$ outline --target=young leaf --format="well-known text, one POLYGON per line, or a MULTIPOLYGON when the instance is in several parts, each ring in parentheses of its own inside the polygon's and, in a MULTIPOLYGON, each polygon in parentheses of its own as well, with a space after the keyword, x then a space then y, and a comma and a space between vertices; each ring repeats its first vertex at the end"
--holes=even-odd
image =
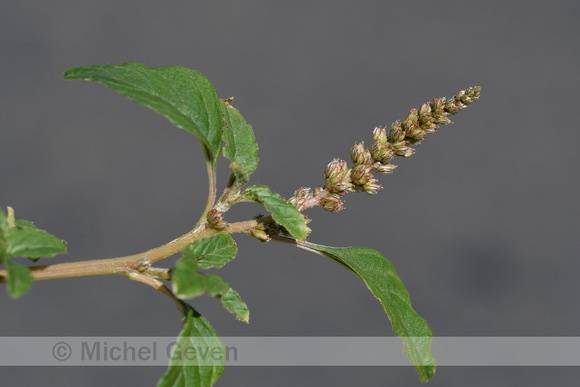
POLYGON ((304 218, 298 209, 290 203, 284 201, 278 194, 271 192, 269 188, 264 186, 252 186, 245 190, 242 196, 247 200, 256 202, 262 204, 271 213, 272 217, 276 222, 285 227, 290 234, 298 240, 304 240, 307 235, 307 230, 304 218))
POLYGON ((299 242, 298 246, 330 258, 347 267, 363 280, 371 291, 381 302, 392 324, 394 333, 404 341, 404 352, 413 364, 422 382, 426 382, 434 376, 436 361, 431 352, 432 332, 426 321, 415 312, 411 305, 409 294, 395 271, 394 267, 382 254, 375 250, 359 247, 336 248, 313 244, 308 242, 299 242))
POLYGON ((200 267, 207 269, 213 267, 220 268, 233 259, 234 259, 237 253, 237 246, 231 236, 226 234, 213 235, 214 236, 197 241, 191 244, 183 250, 183 257, 190 257, 197 260, 200 267))
POLYGON ((7 258, 4 262, 7 270, 8 276, 8 292, 12 298, 19 298, 28 291, 34 281, 34 279, 30 273, 29 268, 17 263, 7 258))
POLYGON ((119 65, 100 65, 89 67, 82 67, 70 69, 64 73, 64 80, 83 79, 98 82, 107 87, 113 89, 137 103, 150 108, 169 119, 175 125, 196 135, 202 143, 209 159, 214 167, 221 152, 223 121, 219 99, 215 90, 208 78, 199 72, 178 66, 168 67, 149 68, 139 63, 127 63, 119 65))
POLYGON ((245 120, 238 110, 228 103, 221 101, 221 105, 225 120, 223 138, 226 144, 223 150, 224 156, 229 159, 231 163, 237 162, 242 168, 246 175, 251 174, 256 169, 258 162, 258 158, 257 154, 258 148, 252 128, 245 120))
POLYGON ((156 387, 208 387, 214 385, 224 372, 224 363, 226 352, 225 346, 217 333, 208 321, 190 306, 183 303, 185 310, 184 325, 171 352, 169 368, 158 383, 156 387))

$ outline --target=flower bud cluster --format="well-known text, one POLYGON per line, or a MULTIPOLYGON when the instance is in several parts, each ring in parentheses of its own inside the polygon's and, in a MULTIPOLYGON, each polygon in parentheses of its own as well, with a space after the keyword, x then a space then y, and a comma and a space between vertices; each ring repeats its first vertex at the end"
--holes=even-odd
POLYGON ((262 242, 268 242, 270 241, 270 237, 268 234, 266 226, 264 224, 260 224, 255 228, 250 231, 249 235, 250 235, 256 238, 262 242))
POLYGON ((208 226, 215 229, 220 230, 222 230, 228 227, 228 223, 226 221, 222 220, 223 212, 224 211, 218 211, 217 209, 213 209, 208 212, 208 213, 206 218, 208 223, 208 226))
POLYGON ((394 156, 405 157, 411 156, 415 150, 409 146, 423 141, 427 134, 434 133, 439 126, 452 123, 448 116, 455 114, 479 98, 481 86, 474 86, 460 92, 452 98, 436 98, 424 104, 420 108, 411 110, 405 119, 393 123, 388 134, 386 128, 376 127, 373 132, 373 143, 370 150, 365 148, 363 142, 354 144, 350 152, 353 167, 349 168, 346 161, 335 159, 327 166, 325 173, 325 189, 317 188, 313 195, 308 188, 302 188, 296 192, 294 197, 288 200, 301 211, 306 208, 318 204, 328 211, 335 212, 342 210, 345 206, 342 198, 347 192, 358 191, 363 191, 369 194, 376 194, 382 187, 378 184, 371 171, 386 174, 392 173, 397 166, 390 163, 394 156))
POLYGON ((453 115, 462 110, 478 99, 481 91, 481 86, 474 86, 460 92, 452 98, 435 98, 430 102, 424 104, 418 109, 412 109, 409 114, 402 122, 396 120, 391 129, 390 140, 406 141, 410 144, 416 144, 422 142, 427 134, 434 133, 439 125, 451 124, 452 122, 447 116, 453 115), (404 132, 404 138, 400 137, 404 132))
MULTIPOLYGON (((247 233, 263 242, 269 242, 273 238, 280 236, 285 236, 289 238, 290 234, 286 228, 269 217, 265 218, 263 215, 259 214, 254 218, 258 224, 247 233)), ((302 193, 309 193, 310 189, 306 188, 302 188, 295 192, 302 190, 302 193)), ((296 204, 293 197, 287 201, 296 206, 296 204)), ((311 220, 302 214, 307 225, 311 220)), ((306 227, 307 236, 311 232, 310 228, 306 227)))
MULTIPOLYGON (((376 194, 382 187, 377 184, 377 180, 373 176, 371 172, 375 163, 380 163, 377 158, 384 158, 385 154, 382 149, 372 149, 370 152, 368 149, 364 149, 364 144, 362 141, 359 145, 355 143, 351 149, 351 158, 354 164, 353 168, 351 170, 351 179, 353 183, 353 190, 359 191, 363 191, 369 194, 376 194), (359 157, 360 153, 370 157, 359 157)), ((387 159, 392 158, 392 155, 387 157, 387 159)))
POLYGON ((351 171, 348 167, 347 162, 339 159, 334 159, 327 167, 325 173, 325 177, 326 191, 342 196, 353 189, 353 184, 351 180, 351 171))
POLYGON ((327 193, 319 202, 321 207, 325 210, 331 212, 336 212, 340 211, 344 209, 344 203, 341 196, 335 193, 327 193))
POLYGON ((288 199, 287 201, 299 209, 301 209, 307 202, 313 198, 313 193, 312 193, 310 188, 305 187, 301 187, 301 188, 295 191, 294 196, 288 199))

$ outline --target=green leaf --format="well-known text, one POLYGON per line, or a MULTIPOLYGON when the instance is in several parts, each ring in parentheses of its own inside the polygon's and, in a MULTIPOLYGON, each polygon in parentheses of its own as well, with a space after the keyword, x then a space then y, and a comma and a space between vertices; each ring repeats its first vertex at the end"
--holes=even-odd
POLYGON ((271 192, 269 188, 264 186, 252 186, 245 190, 242 195, 245 199, 262 204, 271 213, 272 217, 276 222, 285 227, 292 236, 298 240, 304 240, 307 235, 307 230, 304 218, 295 206, 283 200, 278 194, 271 192))
POLYGON ((34 279, 30 273, 29 268, 23 265, 17 263, 7 258, 4 262, 7 270, 8 276, 8 292, 12 298, 19 298, 28 291, 34 281, 34 279))
POLYGON ((17 257, 39 258, 44 257, 52 257, 58 254, 66 253, 66 242, 44 231, 39 229, 27 221, 20 220, 16 222, 16 227, 9 229, 5 236, 8 243, 6 254, 10 256, 17 257))
POLYGON ((258 162, 258 158, 257 154, 258 148, 252 128, 245 120, 238 110, 225 101, 221 101, 222 110, 224 113, 225 121, 223 138, 226 143, 223 152, 224 156, 229 159, 231 163, 239 163, 246 175, 251 174, 256 169, 258 162))
POLYGON ((13 208, 8 207, 8 217, 6 217, 2 209, 0 209, 0 264, 4 258, 11 257, 25 257, 32 258, 51 257, 57 254, 66 253, 66 242, 40 229, 29 221, 21 219, 15 221, 13 208))
POLYGON ((234 259, 237 253, 237 247, 235 242, 229 234, 219 234, 194 242, 184 249, 183 254, 184 257, 190 257, 197 260, 200 267, 206 269, 214 267, 216 268, 220 268, 233 259, 234 259))
POLYGON ((30 222, 26 220, 15 220, 12 208, 8 207, 8 217, 6 217, 2 209, 0 209, 0 263, 5 263, 7 274, 8 292, 14 298, 18 298, 28 291, 34 280, 29 268, 13 261, 8 258, 13 257, 26 257, 34 259, 45 257, 51 257, 57 254, 66 253, 66 242, 36 227, 30 222))
POLYGON ((171 352, 169 368, 157 384, 158 387, 206 387, 214 385, 224 372, 224 362, 226 355, 226 349, 221 339, 208 321, 190 306, 183 303, 185 310, 184 325, 171 352))
POLYGON ((0 208, 0 232, 2 232, 2 230, 8 229, 8 222, 2 208, 0 208))
POLYGON ((64 73, 64 80, 83 79, 98 82, 107 87, 113 89, 137 103, 150 108, 169 119, 173 124, 194 134, 198 137, 204 146, 208 158, 215 168, 222 146, 222 132, 224 123, 220 105, 220 101, 213 86, 207 77, 198 72, 180 66, 151 68, 138 63, 127 63, 119 65, 100 65, 89 67, 82 67, 70 69, 64 73))
POLYGON ((347 267, 363 280, 371 291, 381 302, 392 324, 394 333, 404 341, 404 352, 408 357, 415 367, 421 381, 426 382, 434 376, 436 361, 431 353, 432 331, 424 319, 417 314, 412 307, 409 295, 401 280, 396 273, 392 264, 378 251, 361 247, 353 247, 337 248, 318 245, 307 242, 299 242, 298 246, 330 258, 347 267))
POLYGON ((246 305, 235 291, 217 275, 198 272, 200 268, 220 268, 236 256, 237 248, 230 235, 220 234, 194 242, 183 250, 182 257, 177 263, 175 268, 172 272, 173 291, 179 298, 191 298, 206 293, 220 299, 224 308, 241 321, 248 322, 249 312, 246 305))
POLYGON ((7 255, 6 250, 8 246, 8 243, 6 239, 6 235, 5 235, 9 229, 9 228, 6 217, 2 209, 0 207, 0 264, 2 264, 4 260, 7 255))
POLYGON ((27 220, 21 219, 15 221, 15 226, 19 226, 21 228, 28 228, 39 229, 33 223, 27 220))
POLYGON ((186 256, 184 255, 177 263, 175 268, 172 273, 173 290, 176 295, 181 298, 192 298, 207 292, 209 294, 213 296, 220 295, 226 292, 229 287, 218 275, 201 273, 198 270, 198 263, 196 258, 192 256, 186 256))
POLYGON ((249 321, 249 311, 246 304, 242 301, 239 295, 236 291, 230 288, 220 297, 223 307, 231 313, 235 315, 238 320, 248 323, 249 321))

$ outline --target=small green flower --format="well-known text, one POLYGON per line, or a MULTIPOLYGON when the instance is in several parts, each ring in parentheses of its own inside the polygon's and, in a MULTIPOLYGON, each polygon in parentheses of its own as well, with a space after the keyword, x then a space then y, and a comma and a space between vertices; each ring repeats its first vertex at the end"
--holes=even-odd
POLYGON ((350 151, 351 157, 352 162, 356 165, 357 164, 363 164, 365 156, 364 155, 365 151, 364 142, 358 143, 360 144, 355 143, 352 147, 350 151))
POLYGON ((382 186, 376 183, 378 181, 375 179, 371 178, 370 180, 366 182, 362 188, 362 190, 368 194, 376 194, 381 188, 382 190, 382 186))
POLYGON ((256 238, 262 242, 266 242, 270 241, 270 237, 263 226, 261 225, 250 231, 250 235, 256 238))
POLYGON ((374 171, 383 174, 389 174, 393 172, 396 167, 397 169, 397 165, 391 164, 390 163, 384 164, 378 162, 374 164, 373 163, 372 170, 374 171))
POLYGON ((408 157, 412 155, 414 151, 413 150, 413 149, 408 146, 408 142, 406 141, 401 141, 399 142, 393 143, 391 146, 397 156, 404 157, 408 157))
POLYGON ((373 141, 379 145, 377 146, 384 146, 388 143, 388 139, 386 131, 386 128, 380 127, 381 126, 377 127, 373 130, 373 141))

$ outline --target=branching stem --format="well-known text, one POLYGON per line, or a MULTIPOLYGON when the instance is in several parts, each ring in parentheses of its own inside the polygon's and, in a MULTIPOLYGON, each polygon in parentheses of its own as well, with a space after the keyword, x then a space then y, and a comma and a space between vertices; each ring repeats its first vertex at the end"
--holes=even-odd
MULTIPOLYGON (((99 275, 139 273, 142 277, 168 279, 169 275, 167 269, 150 268, 150 265, 156 262, 182 251, 190 243, 219 234, 228 234, 244 232, 249 232, 258 226, 259 220, 249 220, 244 222, 230 223, 226 229, 218 230, 207 227, 206 223, 201 224, 193 230, 166 244, 142 253, 121 257, 96 260, 82 261, 30 267, 32 276, 37 280, 64 278, 99 275)), ((0 270, 0 283, 5 283, 7 278, 7 270, 0 270)))

